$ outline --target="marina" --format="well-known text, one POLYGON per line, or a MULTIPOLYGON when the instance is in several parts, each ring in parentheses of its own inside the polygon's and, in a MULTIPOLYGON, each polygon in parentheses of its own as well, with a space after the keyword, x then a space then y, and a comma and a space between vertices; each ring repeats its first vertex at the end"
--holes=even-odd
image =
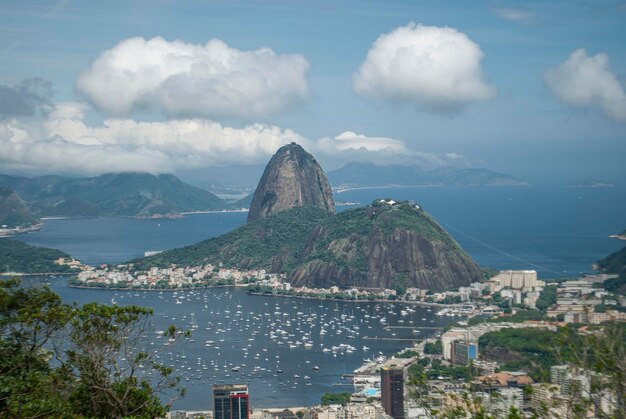
POLYGON ((360 303, 276 298, 249 295, 240 287, 168 292, 89 290, 66 287, 64 278, 51 279, 51 287, 66 300, 81 303, 95 300, 107 304, 134 304, 154 308, 154 334, 147 337, 150 347, 156 351, 157 360, 171 367, 182 379, 181 384, 187 388, 186 397, 174 403, 174 409, 209 409, 207 396, 212 384, 245 383, 251 388, 251 403, 258 407, 271 407, 289 404, 305 405, 318 403, 322 394, 351 384, 346 379, 358 368, 376 358, 387 357, 433 334, 453 320, 438 316, 425 308, 395 303, 360 303), (192 336, 176 343, 164 339, 164 330, 171 324, 190 331, 192 336), (413 328, 397 329, 401 321, 413 328), (411 330, 421 330, 418 337, 411 330))

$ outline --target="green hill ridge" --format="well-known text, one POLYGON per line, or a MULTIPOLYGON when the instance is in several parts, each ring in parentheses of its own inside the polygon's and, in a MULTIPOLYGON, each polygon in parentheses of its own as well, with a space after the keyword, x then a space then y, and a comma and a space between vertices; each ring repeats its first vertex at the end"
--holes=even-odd
POLYGON ((39 219, 28 207, 18 194, 11 188, 4 186, 0 186, 0 227, 11 229, 28 227, 40 223, 39 219))
POLYGON ((88 178, 69 178, 57 176, 45 176, 34 178, 17 177, 0 174, 0 184, 15 189, 30 205, 33 211, 40 216, 149 216, 174 214, 186 212, 229 209, 231 207, 211 192, 186 184, 176 177, 168 174, 155 175, 139 172, 109 173, 88 178))
POLYGON ((216 264, 221 262, 224 267, 243 269, 264 269, 274 273, 286 272, 289 282, 296 286, 327 287, 335 285, 345 288, 354 286, 376 288, 413 287, 441 290, 462 286, 479 279, 482 275, 479 268, 446 231, 415 203, 407 202, 391 204, 377 200, 370 206, 350 210, 334 215, 322 209, 310 207, 296 207, 249 223, 227 234, 190 246, 165 252, 151 257, 133 261, 137 270, 155 266, 216 264))
POLYGON ((12 240, 4 238, 0 238, 0 273, 12 272, 29 273, 63 273, 71 271, 70 266, 55 263, 59 258, 72 259, 69 255, 59 250, 49 248, 32 246, 17 240, 12 240))

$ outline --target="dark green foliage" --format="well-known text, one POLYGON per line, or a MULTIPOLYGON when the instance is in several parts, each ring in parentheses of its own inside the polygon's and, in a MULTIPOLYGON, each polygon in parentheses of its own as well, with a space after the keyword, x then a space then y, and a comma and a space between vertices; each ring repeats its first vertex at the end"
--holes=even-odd
POLYGON ((63 265, 59 265, 53 262, 60 258, 71 258, 68 254, 56 249, 32 246, 16 240, 11 240, 4 238, 0 238, 0 272, 9 272, 32 273, 66 273, 70 271, 70 267, 63 265))
POLYGON ((409 358, 418 357, 419 355, 420 354, 416 351, 412 350, 406 350, 399 352, 394 355, 395 358, 409 358))
POLYGON ((543 289, 536 303, 536 308, 542 311, 545 311, 556 303, 557 299, 557 285, 546 285, 543 289))
POLYGON ((522 323, 528 321, 538 321, 545 320, 546 318, 545 312, 538 310, 530 310, 516 309, 516 313, 513 315, 504 317, 486 316, 477 316, 473 317, 468 320, 468 325, 471 326, 482 323, 489 322, 495 323, 500 322, 522 323))
POLYGON ((626 295, 626 276, 621 276, 623 277, 609 279, 603 282, 602 287, 608 291, 622 295, 626 295))
POLYGON ((550 381, 550 367, 567 362, 573 358, 573 353, 570 346, 566 346, 563 342, 569 342, 573 345, 581 339, 574 331, 568 328, 561 328, 556 333, 548 330, 535 328, 525 328, 521 329, 505 329, 483 335, 479 340, 480 353, 482 358, 499 362, 501 370, 512 371, 521 370, 526 372, 536 381, 550 381))
POLYGON ((107 174, 96 177, 75 179, 52 176, 45 176, 32 179, 0 175, 0 184, 12 187, 23 197, 33 202, 33 208, 38 214, 48 216, 146 216, 190 211, 217 210, 229 208, 227 204, 215 195, 205 190, 188 185, 172 175, 155 175, 144 173, 125 173, 107 174))
POLYGON ((337 393, 332 393, 326 392, 321 397, 321 405, 326 406, 333 404, 338 404, 344 406, 350 401, 351 394, 347 392, 337 393))
MULTIPOLYGON (((0 417, 14 418, 25 417, 164 417, 168 409, 157 395, 168 391, 183 394, 175 389, 179 381, 169 368, 154 361, 154 349, 143 337, 153 332, 149 318, 152 313, 150 309, 134 306, 109 306, 93 303, 78 307, 63 304, 59 296, 46 287, 22 287, 18 280, 1 280, 0 285, 0 417)), ((172 326, 164 334, 166 339, 177 339, 185 335, 172 326)))
POLYGON ((19 287, 19 280, 0 280, 0 417, 64 417, 71 408, 66 400, 69 393, 65 383, 72 384, 67 370, 60 368, 52 368, 47 360, 52 354, 52 341, 55 335, 62 331, 70 317, 70 308, 62 304, 59 296, 47 288, 36 289, 19 287))
POLYGON ((442 377, 452 379, 470 381, 475 374, 471 367, 472 366, 444 365, 440 359, 435 359, 423 358, 411 365, 408 370, 408 376, 409 382, 420 383, 420 385, 425 385, 426 380, 433 380, 442 377))
POLYGON ((439 378, 437 377, 442 377, 460 380, 470 381, 473 378, 474 374, 471 367, 469 366, 450 365, 450 366, 443 365, 440 359, 432 359, 430 367, 426 372, 426 376, 429 380, 433 380, 439 378))
POLYGON ((598 267, 606 273, 619 275, 621 277, 626 277, 626 246, 619 251, 615 252, 603 259, 597 262, 598 267))
POLYGON ((327 211, 309 207, 301 207, 281 212, 269 217, 251 222, 224 235, 189 246, 165 252, 143 259, 132 261, 139 270, 154 266, 165 267, 171 264, 184 265, 195 265, 222 262, 225 266, 243 269, 250 268, 271 268, 271 257, 280 256, 284 262, 283 269, 287 270, 293 267, 304 247, 306 238, 312 228, 330 215, 327 211))
POLYGON ((437 340, 436 342, 429 342, 425 343, 424 348, 424 353, 433 355, 442 354, 443 349, 442 346, 441 340, 437 340))

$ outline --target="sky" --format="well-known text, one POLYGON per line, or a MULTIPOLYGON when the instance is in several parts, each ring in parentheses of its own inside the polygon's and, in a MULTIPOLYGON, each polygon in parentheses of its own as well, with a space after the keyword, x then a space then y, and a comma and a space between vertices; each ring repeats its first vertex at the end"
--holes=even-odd
POLYGON ((201 174, 207 167, 264 164, 280 146, 295 140, 309 150, 328 171, 353 160, 381 164, 418 164, 426 169, 444 166, 483 167, 517 176, 534 184, 549 184, 589 178, 624 184, 626 177, 626 1, 323 1, 99 1, 0 1, 0 172, 21 175, 60 174, 85 176, 118 171, 201 174))

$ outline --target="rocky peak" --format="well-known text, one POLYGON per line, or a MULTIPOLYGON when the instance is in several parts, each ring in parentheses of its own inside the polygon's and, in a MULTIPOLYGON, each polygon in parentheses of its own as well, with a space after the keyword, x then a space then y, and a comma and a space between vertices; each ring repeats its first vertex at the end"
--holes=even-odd
POLYGON ((326 176, 315 158, 299 145, 293 142, 280 148, 267 164, 253 197, 248 216, 248 222, 263 218, 281 211, 296 207, 311 206, 324 209, 332 213, 336 212, 331 188, 326 176))

